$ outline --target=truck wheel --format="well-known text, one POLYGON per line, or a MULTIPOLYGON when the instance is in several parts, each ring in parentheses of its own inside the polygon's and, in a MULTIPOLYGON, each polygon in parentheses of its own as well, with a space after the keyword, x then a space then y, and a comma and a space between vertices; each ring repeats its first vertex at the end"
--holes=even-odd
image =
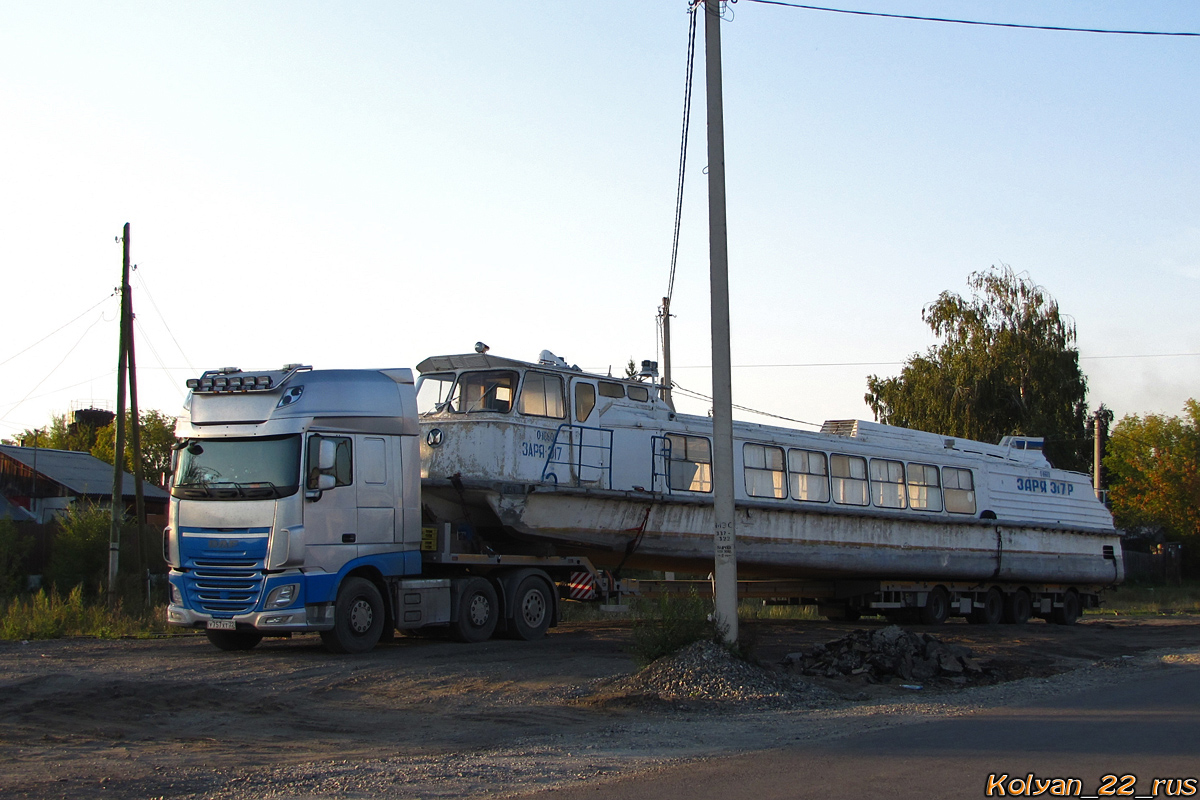
POLYGON ((457 621, 452 623, 451 630, 454 637, 460 641, 471 643, 483 642, 490 638, 495 630, 498 619, 498 605, 495 590, 485 578, 474 577, 466 580, 460 596, 457 621))
POLYGON ((532 575, 522 580, 514 594, 514 613, 508 628, 516 638, 528 641, 536 640, 543 637, 550 624, 553 606, 552 598, 544 581, 532 575))
POLYGON ((1018 589, 1006 597, 1003 622, 1007 624, 1025 624, 1031 616, 1032 610, 1032 601, 1029 593, 1024 589, 1018 589))
POLYGON ((256 632, 219 630, 206 630, 206 635, 211 644, 224 651, 246 651, 254 648, 263 638, 262 634, 256 632))
POLYGON ((382 632, 385 616, 383 599, 376 585, 365 578, 353 577, 345 580, 338 591, 334 613, 334 629, 320 633, 324 646, 333 653, 356 654, 368 652, 376 645, 382 632))
POLYGON ((945 622, 949 616, 950 608, 949 596, 945 588, 938 586, 928 593, 925 606, 920 609, 919 616, 921 624, 928 625, 939 625, 945 622))
POLYGON ((985 595, 982 607, 973 610, 968 618, 971 623, 991 626, 998 625, 1003 618, 1005 603, 1003 594, 998 587, 991 587, 985 595))
POLYGON ((1079 619, 1081 609, 1079 595, 1073 590, 1069 590, 1063 595, 1061 607, 1053 608, 1051 616, 1051 621, 1056 624, 1063 625, 1072 625, 1079 619))

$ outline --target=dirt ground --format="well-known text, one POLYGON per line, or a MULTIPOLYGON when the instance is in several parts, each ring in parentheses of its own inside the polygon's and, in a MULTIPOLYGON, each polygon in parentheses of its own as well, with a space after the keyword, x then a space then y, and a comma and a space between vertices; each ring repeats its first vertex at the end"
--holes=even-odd
MULTIPOLYGON (((599 680, 633 673, 627 623, 591 622, 564 624, 537 643, 496 640, 475 646, 432 639, 400 638, 364 656, 330 656, 315 635, 267 641, 249 653, 225 653, 212 648, 203 636, 117 641, 75 640, 0 642, 0 798, 188 797, 449 797, 496 792, 518 795, 570 781, 591 780, 713 752, 771 746, 841 720, 863 720, 914 693, 896 686, 827 679, 817 682, 841 697, 832 709, 756 715, 729 709, 616 708, 587 702, 599 680)), ((1036 687, 1058 673, 1147 662, 1145 653, 1196 653, 1200 648, 1200 616, 1089 618, 1070 628, 1041 623, 985 628, 955 621, 936 628, 910 627, 968 647, 1004 679, 1036 687)), ((769 666, 807 645, 837 639, 856 629, 885 625, 866 619, 856 623, 797 621, 742 623, 751 631, 756 659, 769 666)), ((959 701, 944 691, 928 713, 942 713, 959 701)), ((1096 680, 1120 679, 1111 669, 1096 680)))

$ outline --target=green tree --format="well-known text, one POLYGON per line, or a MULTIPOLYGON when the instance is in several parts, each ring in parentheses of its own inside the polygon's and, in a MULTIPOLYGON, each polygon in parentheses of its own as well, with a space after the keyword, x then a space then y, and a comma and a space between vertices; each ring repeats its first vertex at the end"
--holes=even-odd
POLYGON ((1108 474, 1109 497, 1117 525, 1121 527, 1153 526, 1162 528, 1170 540, 1184 542, 1185 559, 1191 567, 1200 566, 1200 404, 1194 398, 1186 402, 1183 417, 1151 414, 1145 416, 1127 415, 1118 422, 1109 438, 1103 462, 1108 474))
POLYGON ((83 422, 79 423, 69 423, 67 414, 52 417, 51 425, 41 429, 27 429, 10 440, 4 440, 7 443, 48 449, 90 452, 95 445, 100 427, 83 422))
POLYGON ((922 310, 922 319, 942 341, 923 354, 911 355, 897 377, 868 376, 865 399, 879 422, 994 443, 1005 435, 1045 436, 1047 457, 1058 466, 1087 470, 1090 435, 1087 424, 1086 379, 1080 369, 1074 324, 1060 312, 1057 302, 1025 274, 1015 274, 1010 267, 1002 266, 970 274, 967 283, 973 294, 969 300, 947 290, 922 310))
POLYGON ((59 521, 59 529, 53 541, 46 577, 48 583, 64 594, 79 585, 87 596, 93 596, 102 586, 106 576, 111 518, 111 510, 107 507, 80 500, 70 505, 66 513, 59 521))
MULTIPOLYGON (((164 485, 171 464, 172 448, 178 441, 174 435, 175 419, 155 410, 148 410, 140 413, 140 441, 142 453, 140 473, 143 480, 160 486, 164 485)), ((92 455, 110 464, 114 462, 116 427, 114 422, 100 430, 90 451, 92 455)), ((127 411, 125 426, 126 447, 124 469, 132 474, 137 474, 134 469, 133 453, 130 436, 132 413, 127 411)))

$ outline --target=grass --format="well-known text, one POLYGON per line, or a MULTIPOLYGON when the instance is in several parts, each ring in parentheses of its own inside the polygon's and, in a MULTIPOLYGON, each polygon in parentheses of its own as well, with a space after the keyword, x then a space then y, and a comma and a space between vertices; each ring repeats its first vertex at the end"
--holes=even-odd
POLYGON ((1139 584, 1126 584, 1116 589, 1104 592, 1101 596, 1103 605, 1100 609, 1086 612, 1091 615, 1112 616, 1147 616, 1200 613, 1200 582, 1188 581, 1178 586, 1155 586, 1139 584))
POLYGON ((0 610, 0 639, 9 640, 51 639, 72 636, 100 638, 147 637, 167 632, 164 607, 146 609, 128 610, 120 605, 110 609, 102 600, 85 600, 81 587, 76 587, 65 598, 54 592, 41 591, 36 594, 12 598, 0 610))

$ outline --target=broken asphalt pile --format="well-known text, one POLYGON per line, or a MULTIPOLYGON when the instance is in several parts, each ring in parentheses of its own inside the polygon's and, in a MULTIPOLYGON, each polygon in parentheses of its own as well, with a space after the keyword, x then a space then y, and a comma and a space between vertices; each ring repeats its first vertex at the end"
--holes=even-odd
POLYGON ((855 678, 870 683, 944 683, 950 685, 984 684, 997 682, 1001 677, 981 659, 976 659, 968 648, 940 641, 929 634, 917 634, 894 625, 874 631, 858 630, 847 636, 829 643, 812 645, 799 652, 787 655, 783 663, 786 670, 803 675, 830 678, 855 678))

